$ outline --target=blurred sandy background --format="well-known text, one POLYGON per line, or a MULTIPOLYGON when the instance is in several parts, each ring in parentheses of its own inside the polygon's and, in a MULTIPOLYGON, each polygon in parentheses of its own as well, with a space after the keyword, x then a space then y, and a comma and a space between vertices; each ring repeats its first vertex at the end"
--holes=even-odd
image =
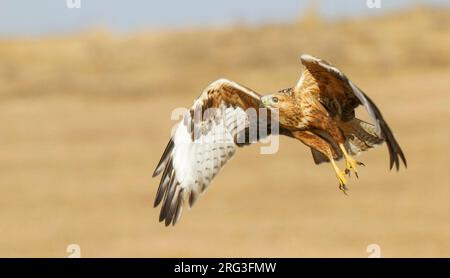
POLYGON ((449 169, 450 131, 448 120, 450 116, 450 8, 422 8, 401 10, 374 17, 355 17, 332 22, 324 20, 312 11, 296 22, 248 26, 239 25, 117 35, 101 29, 61 36, 44 36, 37 38, 0 38, 0 256, 65 257, 67 244, 80 244, 82 257, 173 257, 177 256, 300 257, 367 257, 366 246, 378 243, 383 257, 450 257, 450 173, 449 169), (258 145, 242 149, 214 181, 192 210, 186 210, 178 226, 167 228, 158 222, 159 209, 151 208, 159 181, 150 177, 167 141, 174 122, 169 119, 172 108, 189 106, 201 90, 213 80, 224 76, 265 94, 293 85, 301 71, 298 56, 302 53, 309 53, 329 60, 345 72, 376 101, 393 129, 408 159, 409 168, 398 173, 388 171, 388 154, 385 146, 359 157, 367 166, 360 169, 360 180, 350 179, 350 196, 345 196, 338 190, 334 173, 329 165, 315 166, 308 148, 291 139, 283 138, 277 155, 259 155, 258 145))

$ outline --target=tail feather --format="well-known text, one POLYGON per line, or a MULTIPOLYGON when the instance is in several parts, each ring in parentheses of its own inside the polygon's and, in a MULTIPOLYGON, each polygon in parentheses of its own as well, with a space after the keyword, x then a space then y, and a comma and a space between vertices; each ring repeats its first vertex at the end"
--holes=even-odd
MULTIPOLYGON (((384 139, 377 134, 376 127, 371 124, 355 118, 350 121, 346 122, 339 122, 339 127, 343 132, 346 139, 345 146, 348 153, 352 155, 356 155, 364 151, 368 150, 377 146, 383 143, 384 139)), ((336 161, 342 158, 342 153, 335 142, 331 138, 331 137, 323 133, 317 133, 329 142, 333 152, 333 156, 336 161)), ((326 156, 315 149, 311 148, 312 154, 315 164, 319 164, 325 162, 329 162, 329 160, 326 156)))
POLYGON ((375 147, 383 143, 384 139, 377 134, 375 126, 371 124, 355 118, 348 122, 340 123, 340 127, 344 133, 346 140, 345 145, 348 152, 352 155, 356 155, 362 152, 375 147))

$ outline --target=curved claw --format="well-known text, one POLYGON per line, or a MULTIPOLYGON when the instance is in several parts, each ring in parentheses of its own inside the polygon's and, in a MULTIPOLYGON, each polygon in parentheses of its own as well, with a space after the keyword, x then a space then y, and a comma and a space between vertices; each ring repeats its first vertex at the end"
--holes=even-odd
POLYGON ((340 183, 339 188, 347 197, 348 195, 347 191, 350 189, 344 184, 341 185, 340 183))
POLYGON ((365 166, 363 163, 356 160, 350 157, 347 157, 346 160, 346 166, 345 173, 349 175, 350 177, 350 173, 352 170, 355 174, 356 178, 359 178, 357 170, 357 165, 361 165, 365 166))
POLYGON ((347 182, 345 176, 345 172, 337 172, 336 174, 339 184, 339 189, 346 195, 348 195, 347 192, 350 189, 347 186, 347 182))
POLYGON ((353 173, 354 172, 356 177, 359 178, 357 171, 357 165, 360 165, 365 166, 363 163, 356 160, 351 157, 347 152, 344 145, 343 144, 339 144, 339 146, 345 159, 346 166, 345 173, 349 175, 350 177, 350 173, 353 169, 353 173))

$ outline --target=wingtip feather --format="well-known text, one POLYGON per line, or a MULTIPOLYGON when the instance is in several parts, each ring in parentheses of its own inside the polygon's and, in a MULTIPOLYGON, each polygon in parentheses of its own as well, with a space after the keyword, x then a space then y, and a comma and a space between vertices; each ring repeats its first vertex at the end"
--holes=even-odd
POLYGON ((174 144, 172 138, 171 138, 168 143, 159 162, 152 175, 152 179, 153 178, 157 176, 164 170, 168 159, 170 155, 168 154, 173 150, 174 144))

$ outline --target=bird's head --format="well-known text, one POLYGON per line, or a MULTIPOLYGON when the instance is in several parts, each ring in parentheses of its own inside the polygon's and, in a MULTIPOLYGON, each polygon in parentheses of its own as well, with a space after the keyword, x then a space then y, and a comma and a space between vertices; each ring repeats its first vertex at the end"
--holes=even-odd
POLYGON ((279 117, 279 121, 282 125, 289 126, 291 125, 292 120, 298 112, 298 107, 297 101, 293 93, 292 87, 288 89, 282 90, 276 93, 264 96, 261 99, 262 105, 272 111, 277 113, 279 117))
POLYGON ((288 109, 292 105, 292 101, 291 97, 283 93, 277 92, 279 93, 276 93, 264 96, 261 99, 263 106, 270 109, 277 109, 281 111, 288 109))

